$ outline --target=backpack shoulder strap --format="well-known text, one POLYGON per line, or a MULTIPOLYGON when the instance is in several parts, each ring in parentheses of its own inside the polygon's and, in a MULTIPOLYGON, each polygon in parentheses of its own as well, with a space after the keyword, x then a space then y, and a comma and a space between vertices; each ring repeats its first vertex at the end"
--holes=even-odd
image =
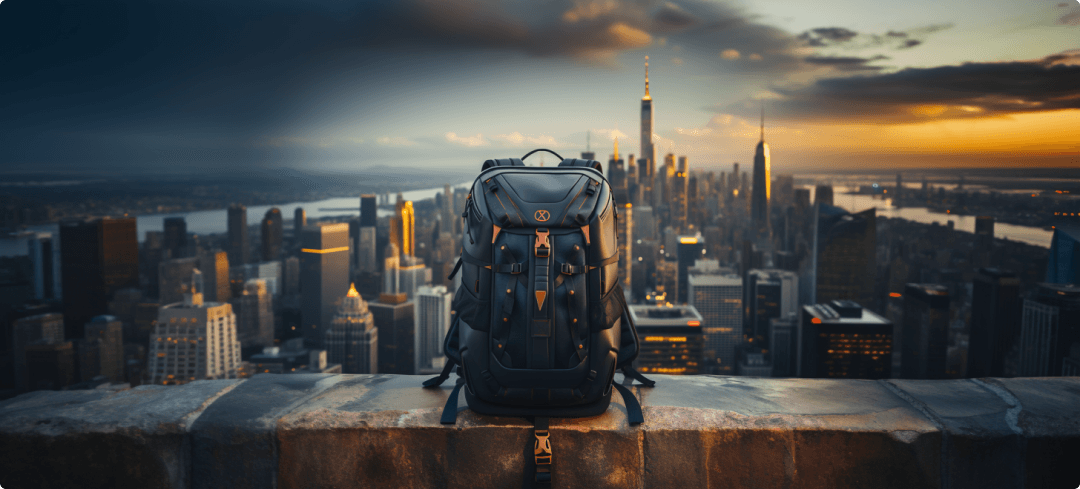
POLYGON ((493 167, 500 166, 525 166, 522 160, 517 158, 505 158, 501 159, 490 159, 485 161, 482 166, 482 171, 493 167))
POLYGON ((601 173, 603 172, 602 165, 599 161, 593 160, 570 158, 566 158, 558 165, 561 167, 585 167, 594 169, 601 173))

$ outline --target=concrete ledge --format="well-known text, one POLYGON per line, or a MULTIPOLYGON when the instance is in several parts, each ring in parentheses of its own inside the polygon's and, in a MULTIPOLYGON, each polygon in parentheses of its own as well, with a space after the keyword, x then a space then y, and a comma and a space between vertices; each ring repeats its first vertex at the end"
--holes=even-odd
MULTIPOLYGON (((607 413, 593 418, 551 420, 555 456, 554 487, 706 487, 891 488, 1078 487, 1080 478, 1075 462, 1080 459, 1080 378, 990 379, 935 381, 882 381, 656 376, 657 388, 638 389, 647 422, 633 429, 627 425, 624 406, 616 393, 607 413)), ((450 389, 421 389, 422 376, 306 374, 300 375, 261 374, 242 381, 203 381, 175 387, 144 386, 124 391, 34 392, 0 403, 0 487, 304 488, 313 487, 524 487, 531 457, 531 424, 521 418, 480 416, 466 409, 462 398, 457 425, 441 426, 438 418, 450 389)))

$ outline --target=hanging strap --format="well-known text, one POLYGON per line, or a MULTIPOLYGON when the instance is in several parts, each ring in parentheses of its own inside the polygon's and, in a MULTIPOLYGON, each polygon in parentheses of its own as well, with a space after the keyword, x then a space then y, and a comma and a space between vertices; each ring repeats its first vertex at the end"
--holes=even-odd
POLYGON ((552 446, 550 441, 549 422, 548 417, 538 416, 534 420, 534 477, 535 487, 539 489, 547 489, 551 487, 552 475, 551 471, 552 463, 552 446))
POLYGON ((453 359, 447 358, 442 372, 437 376, 423 382, 423 387, 428 388, 432 388, 437 387, 447 380, 456 363, 453 359))
POLYGON ((618 383, 613 383, 613 385, 623 398, 627 413, 628 423, 632 425, 643 423, 644 420, 641 407, 635 395, 626 387, 618 383))
POLYGON ((453 281, 456 275, 460 269, 462 265, 463 261, 461 257, 459 257, 454 268, 453 269, 451 273, 447 278, 448 280, 453 281))
POLYGON ((455 386, 447 400, 442 413, 440 423, 443 424, 456 424, 458 396, 460 390, 464 384, 462 381, 455 386))
POLYGON ((645 377, 639 372, 630 365, 624 365, 621 369, 625 377, 630 378, 636 380, 641 383, 645 387, 651 387, 655 386, 655 382, 645 377))

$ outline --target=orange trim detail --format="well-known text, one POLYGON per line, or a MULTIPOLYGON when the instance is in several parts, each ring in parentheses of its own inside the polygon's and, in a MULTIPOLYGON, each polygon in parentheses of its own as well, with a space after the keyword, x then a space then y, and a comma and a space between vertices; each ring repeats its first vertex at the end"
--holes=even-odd
POLYGON ((493 231, 492 244, 494 244, 496 239, 496 238, 501 230, 501 227, 497 226, 498 225, 493 225, 493 231))
POLYGON ((535 294, 537 301, 538 306, 538 310, 542 310, 543 305, 546 297, 546 291, 536 291, 535 294))

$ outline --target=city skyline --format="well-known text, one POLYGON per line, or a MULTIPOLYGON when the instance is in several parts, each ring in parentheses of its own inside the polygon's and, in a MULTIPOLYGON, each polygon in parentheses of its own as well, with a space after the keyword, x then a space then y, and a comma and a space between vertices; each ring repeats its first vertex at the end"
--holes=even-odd
POLYGON ((1080 51, 1074 48, 1080 5, 1068 2, 949 4, 922 1, 884 6, 845 1, 815 2, 794 6, 781 2, 587 2, 531 4, 447 2, 225 6, 195 3, 132 7, 112 2, 55 10, 41 3, 7 0, 0 7, 8 75, 0 79, 4 156, 0 164, 3 171, 94 170, 105 172, 152 172, 182 164, 188 171, 291 168, 327 171, 358 170, 378 166, 470 168, 487 157, 515 155, 525 148, 548 147, 572 154, 584 149, 587 132, 600 152, 616 136, 629 148, 640 148, 637 111, 625 101, 642 97, 642 63, 650 55, 656 153, 687 154, 698 168, 716 169, 735 161, 750 162, 761 100, 765 103, 776 173, 822 168, 855 168, 870 159, 881 167, 1074 166, 1080 153, 1068 142, 1080 139, 1080 128, 1070 122, 1080 104, 1074 80, 1080 70, 1080 51))

